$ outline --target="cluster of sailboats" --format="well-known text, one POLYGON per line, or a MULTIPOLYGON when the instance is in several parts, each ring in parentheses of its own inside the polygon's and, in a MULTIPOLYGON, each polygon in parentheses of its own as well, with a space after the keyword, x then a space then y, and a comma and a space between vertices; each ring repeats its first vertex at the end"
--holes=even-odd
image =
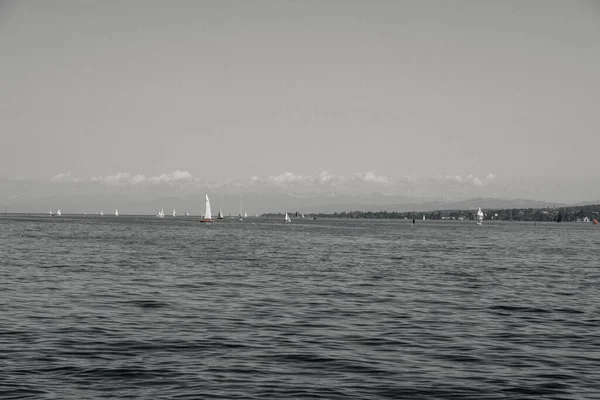
MULTIPOLYGON (((207 194, 205 196, 205 205, 202 219, 199 221, 202 222, 209 223, 214 222, 212 215, 210 200, 207 194)), ((248 217, 247 212, 243 212, 243 198, 244 197, 240 196, 240 211, 238 219, 239 221, 243 221, 243 218, 248 217)), ((217 219, 225 219, 221 209, 219 209, 217 219)), ((284 222, 291 222, 291 218, 289 216, 287 211, 284 218, 284 222)))
MULTIPOLYGON (((207 194, 205 196, 205 207, 200 222, 209 223, 214 222, 212 214, 210 200, 207 194)), ((240 211, 238 220, 243 222, 243 218, 248 217, 247 212, 243 212, 243 197, 240 195, 240 211)), ((479 208, 475 215, 476 219, 477 225, 482 225, 484 217, 484 214, 480 207, 479 208)), ((283 222, 288 223, 293 221, 286 211, 283 222)), ((55 215, 51 209, 48 213, 52 216, 61 216, 62 214, 60 209, 58 209, 55 215)), ((156 216, 163 219, 165 216, 164 210, 162 207, 156 216)), ((223 211, 220 208, 216 219, 224 219, 223 211)), ((177 217, 178 215, 175 209, 173 208, 172 217, 177 217)), ((118 209, 115 209, 114 216, 119 216, 118 209)), ((104 216, 103 208, 100 211, 100 216, 104 216)), ((189 213, 185 212, 185 217, 189 216, 189 213)), ((421 219, 426 220, 425 214, 421 219)))
MULTIPOLYGON (((208 196, 209 195, 205 195, 205 203, 204 210, 202 216, 201 222, 209 223, 214 221, 211 208, 210 200, 208 196)), ((248 216, 247 212, 243 212, 243 198, 244 197, 240 196, 240 207, 239 220, 241 221, 248 216)), ((156 217, 161 218, 165 217, 164 209, 163 208, 157 213, 156 217)), ((221 209, 219 209, 216 219, 223 219, 225 218, 221 209)), ((290 222, 292 221, 288 213, 286 211, 284 218, 284 222, 290 222)), ((56 213, 56 214, 51 211, 47 212, 51 215, 61 216, 62 214, 59 208, 56 213)), ((172 217, 177 217, 178 215, 175 209, 173 208, 172 217)), ((118 208, 116 209, 114 215, 119 216, 118 208)), ((104 216, 103 208, 100 211, 100 216, 104 216)), ((185 217, 189 216, 189 213, 185 212, 185 217)))

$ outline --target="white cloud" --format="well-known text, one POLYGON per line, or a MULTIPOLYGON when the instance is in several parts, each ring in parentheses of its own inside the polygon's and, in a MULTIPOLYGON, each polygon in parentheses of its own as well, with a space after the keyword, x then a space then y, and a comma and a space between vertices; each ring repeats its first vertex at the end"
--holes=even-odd
POLYGON ((78 180, 77 178, 73 177, 71 173, 70 172, 67 172, 63 173, 59 173, 50 179, 51 182, 62 183, 71 182, 77 182, 78 180))
POLYGON ((369 182, 381 184, 387 184, 389 179, 389 177, 376 175, 373 171, 368 171, 364 173, 358 173, 355 175, 357 178, 366 182, 369 182))
POLYGON ((149 181, 153 183, 164 183, 171 184, 185 182, 191 182, 195 180, 191 173, 187 171, 176 170, 172 172, 149 178, 149 181))
POLYGON ((483 187, 495 180, 495 174, 490 173, 483 179, 479 178, 473 174, 465 175, 467 176, 455 175, 445 175, 434 177, 433 181, 439 184, 452 185, 458 185, 469 186, 478 188, 483 187))
POLYGON ((316 185, 331 185, 340 180, 340 177, 335 176, 326 171, 322 171, 315 175, 300 175, 289 172, 285 172, 280 174, 263 177, 254 176, 250 179, 250 183, 255 184, 264 184, 278 186, 284 186, 305 185, 309 186, 316 185))
POLYGON ((475 186, 477 187, 481 187, 484 186, 484 185, 480 178, 473 176, 475 177, 471 177, 470 182, 471 183, 475 186))
POLYGON ((197 181, 190 172, 186 171, 177 170, 169 173, 164 173, 157 176, 153 176, 147 177, 142 174, 134 174, 126 172, 120 172, 115 174, 104 176, 96 176, 89 179, 74 178, 69 172, 65 173, 59 173, 50 179, 51 182, 90 182, 104 184, 110 186, 124 186, 150 184, 178 184, 186 182, 193 182, 197 181))
POLYGON ((193 190, 200 187, 223 191, 231 191, 250 190, 258 191, 268 189, 293 191, 297 193, 336 192, 360 193, 362 191, 384 191, 388 193, 404 194, 408 191, 421 190, 434 190, 438 187, 455 188, 465 188, 469 187, 475 189, 487 187, 495 181, 497 176, 490 172, 484 179, 473 174, 465 175, 439 175, 432 177, 420 177, 415 175, 395 176, 379 175, 372 170, 350 174, 336 175, 323 170, 313 175, 302 175, 288 172, 267 176, 254 176, 246 180, 235 180, 227 179, 211 182, 198 179, 187 170, 176 170, 174 171, 153 176, 123 172, 105 176, 99 176, 86 179, 77 178, 68 172, 57 174, 49 180, 53 183, 92 183, 116 187, 157 187, 164 185, 193 190))

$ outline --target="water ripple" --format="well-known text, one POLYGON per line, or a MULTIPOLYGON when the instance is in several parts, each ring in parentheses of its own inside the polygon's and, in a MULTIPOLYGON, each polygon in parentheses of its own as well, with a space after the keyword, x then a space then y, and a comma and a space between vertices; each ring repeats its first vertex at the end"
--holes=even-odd
POLYGON ((468 222, 427 222, 414 225, 401 221, 298 220, 288 224, 262 220, 228 221, 205 226, 192 219, 45 217, 0 217, 0 367, 0 399, 90 399, 94 398, 235 399, 289 398, 300 399, 597 399, 600 392, 600 328, 598 246, 600 230, 585 224, 542 224, 490 223, 480 227, 468 222))

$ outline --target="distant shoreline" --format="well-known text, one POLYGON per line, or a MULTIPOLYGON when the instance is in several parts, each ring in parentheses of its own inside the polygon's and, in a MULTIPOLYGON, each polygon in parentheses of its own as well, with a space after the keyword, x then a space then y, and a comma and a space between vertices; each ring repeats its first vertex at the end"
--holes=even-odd
MULTIPOLYGON (((510 221, 563 222, 591 222, 595 219, 600 220, 600 203, 580 206, 571 206, 555 208, 548 207, 544 208, 526 208, 498 209, 494 208, 482 209, 484 213, 484 220, 510 221)), ((288 212, 292 218, 305 219, 335 218, 364 219, 385 219, 422 220, 424 215, 426 220, 475 220, 475 210, 444 210, 399 212, 387 211, 360 211, 356 210, 330 213, 304 213, 304 218, 302 217, 303 213, 294 211, 288 212)), ((78 213, 74 214, 64 214, 60 216, 55 216, 44 213, 0 213, 0 216, 12 217, 23 216, 48 217, 59 218, 69 216, 117 218, 113 215, 85 214, 78 213)), ((267 213, 248 218, 283 218, 284 212, 280 213, 267 213)), ((122 217, 130 216, 154 218, 156 215, 138 213, 136 214, 121 214, 122 217)), ((197 216, 179 216, 176 218, 188 218, 192 219, 197 216)))
MULTIPOLYGON (((524 208, 500 209, 492 208, 486 209, 482 208, 485 220, 511 221, 554 222, 560 219, 560 222, 583 222, 586 217, 591 222, 595 219, 600 219, 600 204, 592 204, 594 205, 572 206, 553 208, 549 207, 543 208, 524 208)), ((428 220, 475 220, 475 212, 478 210, 445 210, 397 212, 383 211, 360 211, 349 211, 329 213, 311 213, 310 216, 320 218, 352 218, 375 219, 393 219, 422 220, 423 216, 428 220)), ((276 217, 284 214, 266 214, 270 217, 276 217)))

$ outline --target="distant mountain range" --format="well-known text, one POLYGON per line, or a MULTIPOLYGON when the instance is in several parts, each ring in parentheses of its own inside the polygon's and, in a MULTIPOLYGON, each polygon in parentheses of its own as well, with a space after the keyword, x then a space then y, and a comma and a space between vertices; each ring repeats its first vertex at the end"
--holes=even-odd
POLYGON ((456 201, 440 200, 417 202, 402 202, 385 204, 351 203, 342 203, 326 205, 322 205, 318 207, 300 207, 298 211, 306 213, 330 213, 344 211, 393 211, 398 212, 444 210, 476 210, 478 207, 490 209, 536 208, 557 207, 567 206, 566 204, 558 203, 551 203, 540 201, 521 199, 476 198, 466 200, 456 201))
MULTIPOLYGON (((538 208, 567 206, 567 204, 520 199, 478 198, 457 201, 438 199, 417 199, 404 196, 395 196, 380 194, 351 195, 330 193, 326 194, 302 195, 279 193, 249 193, 243 195, 243 209, 250 215, 274 212, 329 213, 351 211, 392 211, 396 212, 446 210, 475 210, 479 207, 486 209, 538 208)), ((118 207, 120 214, 156 214, 162 207, 168 215, 174 207, 180 215, 186 212, 195 215, 202 214, 204 205, 204 194, 185 194, 180 196, 151 194, 147 193, 126 194, 113 192, 103 194, 77 193, 67 191, 58 193, 33 197, 27 196, 14 196, 5 203, 9 212, 34 213, 43 213, 60 208, 63 214, 80 213, 97 214, 102 209, 107 213, 113 213, 118 207)), ((237 215, 240 210, 240 195, 209 194, 214 212, 221 208, 225 215, 237 215)))

